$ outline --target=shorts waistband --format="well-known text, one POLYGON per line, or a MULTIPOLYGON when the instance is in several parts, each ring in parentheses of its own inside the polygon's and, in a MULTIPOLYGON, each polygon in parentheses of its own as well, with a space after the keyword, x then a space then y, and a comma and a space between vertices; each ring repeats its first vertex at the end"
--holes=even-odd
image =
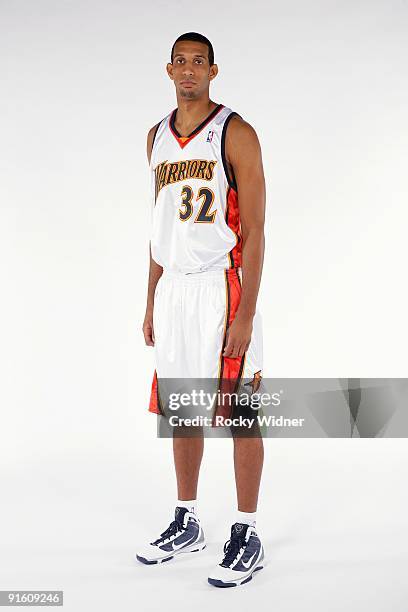
POLYGON ((202 280, 202 281, 210 279, 225 279, 225 276, 230 277, 235 277, 238 275, 242 281, 242 272, 241 268, 217 269, 201 271, 202 272, 184 273, 174 271, 164 268, 162 277, 177 281, 189 283, 190 282, 196 282, 202 280))

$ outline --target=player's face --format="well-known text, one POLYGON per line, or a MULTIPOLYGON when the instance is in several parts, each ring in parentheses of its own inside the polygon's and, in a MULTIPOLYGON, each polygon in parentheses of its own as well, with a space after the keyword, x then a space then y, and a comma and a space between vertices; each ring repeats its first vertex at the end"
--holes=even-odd
POLYGON ((216 65, 210 66, 209 62, 207 45, 199 42, 189 41, 181 41, 176 44, 173 55, 173 64, 167 64, 167 70, 170 78, 174 81, 177 93, 182 97, 188 99, 195 99, 199 98, 208 90, 210 81, 216 76, 218 69, 216 65))

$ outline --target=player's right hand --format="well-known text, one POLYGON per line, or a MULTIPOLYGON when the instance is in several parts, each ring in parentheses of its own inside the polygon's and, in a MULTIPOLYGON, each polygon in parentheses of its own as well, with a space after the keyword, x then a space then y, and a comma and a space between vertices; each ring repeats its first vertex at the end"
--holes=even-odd
POLYGON ((154 346, 154 340, 153 317, 153 313, 147 312, 145 316, 144 322, 142 328, 145 340, 145 344, 148 346, 154 346))

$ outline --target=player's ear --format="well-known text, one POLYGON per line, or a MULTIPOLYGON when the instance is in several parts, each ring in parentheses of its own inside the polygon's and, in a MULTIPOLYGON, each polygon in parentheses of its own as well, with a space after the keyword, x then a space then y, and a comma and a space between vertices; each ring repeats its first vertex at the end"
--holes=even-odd
POLYGON ((212 80, 217 76, 218 72, 218 68, 217 64, 213 64, 210 68, 209 75, 210 80, 212 80))
POLYGON ((169 77, 170 77, 171 80, 174 80, 173 73, 173 67, 172 63, 167 63, 166 69, 169 77))

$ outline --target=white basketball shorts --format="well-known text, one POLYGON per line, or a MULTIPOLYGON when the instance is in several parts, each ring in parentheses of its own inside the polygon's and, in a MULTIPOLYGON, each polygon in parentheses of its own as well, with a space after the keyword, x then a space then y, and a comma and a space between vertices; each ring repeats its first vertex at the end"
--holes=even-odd
POLYGON ((233 268, 186 274, 164 270, 157 284, 155 294, 153 320, 156 368, 154 373, 150 400, 149 411, 158 414, 163 414, 158 386, 158 379, 176 378, 183 379, 251 379, 256 380, 260 379, 263 365, 262 327, 261 313, 257 310, 253 320, 253 328, 250 345, 247 351, 242 357, 232 358, 223 356, 229 329, 233 321, 240 302, 242 277, 241 269, 233 268))

